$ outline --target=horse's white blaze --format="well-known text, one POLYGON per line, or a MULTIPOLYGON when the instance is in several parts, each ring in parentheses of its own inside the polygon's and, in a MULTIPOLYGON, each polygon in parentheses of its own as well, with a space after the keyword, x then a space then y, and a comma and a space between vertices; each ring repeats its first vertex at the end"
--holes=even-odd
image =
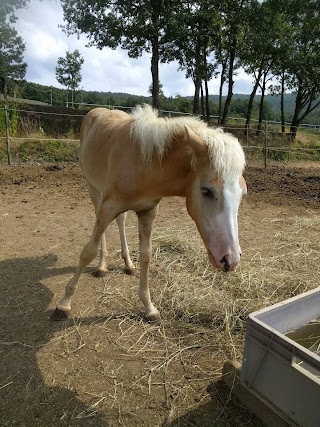
POLYGON ((240 260, 241 252, 238 236, 238 221, 237 216, 242 194, 242 192, 239 184, 238 183, 234 185, 225 185, 222 192, 223 202, 223 210, 217 215, 212 215, 212 229, 216 231, 209 237, 208 250, 214 259, 214 264, 221 269, 225 269, 225 262, 229 265, 229 270, 234 270, 240 260))

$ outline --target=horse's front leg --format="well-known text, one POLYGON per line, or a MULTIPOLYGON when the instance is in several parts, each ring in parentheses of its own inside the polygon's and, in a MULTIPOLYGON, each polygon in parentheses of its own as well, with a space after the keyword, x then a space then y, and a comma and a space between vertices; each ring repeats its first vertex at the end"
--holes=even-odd
POLYGON ((71 310, 71 298, 75 291, 81 274, 86 266, 91 262, 92 262, 97 255, 99 250, 99 243, 102 235, 109 224, 115 217, 117 213, 109 201, 107 200, 102 202, 97 213, 97 217, 92 235, 88 243, 84 247, 81 253, 78 265, 74 275, 66 286, 64 295, 55 310, 51 317, 54 320, 61 320, 67 318, 71 310))
POLYGON ((151 322, 156 322, 160 320, 160 316, 159 312, 152 302, 150 297, 149 286, 149 268, 152 250, 151 239, 151 233, 153 224, 157 214, 158 207, 151 210, 137 213, 139 224, 139 248, 140 270, 140 276, 139 297, 144 305, 146 318, 151 322))

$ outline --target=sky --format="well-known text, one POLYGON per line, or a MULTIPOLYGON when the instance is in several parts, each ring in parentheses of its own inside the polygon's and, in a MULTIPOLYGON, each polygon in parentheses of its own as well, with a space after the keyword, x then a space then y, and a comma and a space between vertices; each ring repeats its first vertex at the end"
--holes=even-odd
MULTIPOLYGON (((16 11, 18 20, 15 26, 26 45, 24 59, 28 65, 25 79, 30 82, 61 88, 55 77, 55 69, 59 57, 65 57, 67 51, 78 49, 84 59, 84 63, 81 69, 82 81, 79 88, 87 91, 112 92, 120 92, 144 96, 150 96, 148 91, 151 84, 150 55, 145 53, 138 59, 129 58, 127 52, 119 48, 115 50, 108 48, 98 49, 94 47, 86 47, 88 40, 84 34, 78 39, 76 35, 67 36, 58 25, 63 25, 63 11, 59 0, 30 0, 27 7, 16 11)), ((186 79, 184 71, 179 71, 177 62, 172 62, 168 64, 160 64, 160 82, 165 96, 174 97, 178 94, 182 96, 192 96, 194 92, 194 86, 191 79, 186 79)), ((235 78, 234 93, 249 94, 252 89, 252 78, 243 72, 239 72, 235 78)), ((219 86, 219 79, 214 79, 209 82, 209 91, 211 95, 218 94, 219 86)))

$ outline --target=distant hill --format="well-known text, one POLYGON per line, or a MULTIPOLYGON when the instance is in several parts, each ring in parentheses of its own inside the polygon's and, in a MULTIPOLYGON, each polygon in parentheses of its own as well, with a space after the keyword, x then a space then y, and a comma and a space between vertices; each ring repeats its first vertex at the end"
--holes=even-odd
MULTIPOLYGON (((280 106, 281 99, 280 95, 269 95, 271 94, 265 96, 265 101, 270 107, 274 113, 280 116, 281 108, 281 104, 280 106)), ((295 102, 296 96, 292 93, 288 93, 284 95, 285 112, 286 111, 288 115, 292 115, 294 111, 295 107, 295 102)), ((234 94, 232 98, 234 102, 237 98, 242 101, 248 101, 250 94, 234 94)), ((218 103, 219 99, 219 95, 209 95, 209 99, 213 101, 214 103, 218 103)), ((260 103, 261 95, 255 95, 255 103, 260 103)), ((320 116, 320 108, 317 115, 320 116)), ((224 100, 227 96, 222 96, 224 100)))
MULTIPOLYGON (((109 92, 86 91, 82 90, 77 92, 76 97, 77 104, 104 105, 128 107, 132 107, 140 103, 151 103, 151 96, 148 97, 119 92, 109 92)), ((19 85, 18 92, 19 97, 27 103, 39 103, 50 105, 65 107, 67 104, 67 90, 37 84, 28 82, 25 82, 19 85)), ((187 113, 192 111, 192 96, 185 97, 178 95, 175 97, 169 97, 161 96, 161 109, 171 111, 187 113)), ((265 99, 264 117, 268 120, 280 121, 280 95, 267 95, 265 99)), ((245 94, 234 94, 232 100, 228 116, 245 117, 249 95, 245 94)), ((291 121, 294 112, 295 104, 295 94, 289 93, 284 96, 285 116, 287 122, 291 121)), ((320 124, 320 108, 319 107, 308 116, 303 122, 313 124, 320 124)), ((213 116, 218 114, 218 95, 209 95, 210 107, 210 112, 213 116)), ((255 99, 253 111, 253 118, 257 118, 261 96, 257 95, 255 99)), ((68 105, 70 106, 70 97, 68 105)))
MULTIPOLYGON (((40 105, 45 106, 49 105, 48 103, 35 100, 29 99, 17 98, 13 98, 9 96, 8 97, 9 101, 12 102, 14 101, 15 102, 19 104, 28 103, 26 104, 35 105, 40 105)), ((4 97, 1 93, 0 96, 0 103, 2 100, 2 102, 4 101, 4 97)))
MULTIPOLYGON (((279 95, 270 95, 270 94, 265 96, 265 100, 276 114, 280 116, 281 108, 280 101, 281 103, 281 96, 279 95)), ((295 106, 295 102, 296 96, 292 93, 288 93, 284 95, 284 101, 285 109, 287 113, 291 114, 294 112, 295 106)), ((245 99, 249 99, 249 95, 239 95, 235 94, 234 97, 236 98, 245 99)), ((256 95, 255 100, 260 103, 261 95, 256 95)), ((318 115, 320 115, 320 111, 319 110, 318 115)))

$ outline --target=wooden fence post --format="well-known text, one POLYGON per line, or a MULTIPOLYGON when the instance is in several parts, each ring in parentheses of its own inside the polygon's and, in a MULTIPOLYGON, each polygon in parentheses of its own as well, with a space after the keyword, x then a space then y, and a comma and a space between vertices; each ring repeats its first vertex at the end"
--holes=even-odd
POLYGON ((6 136, 7 154, 8 161, 8 165, 11 165, 11 160, 10 145, 9 130, 9 126, 8 113, 6 103, 4 107, 5 118, 6 136))
POLYGON ((245 126, 246 140, 246 146, 249 147, 249 126, 248 122, 245 126))
POLYGON ((267 145, 268 137, 267 132, 268 134, 267 120, 265 120, 265 130, 264 147, 264 167, 266 170, 267 166, 267 154, 268 156, 267 149, 267 145))

